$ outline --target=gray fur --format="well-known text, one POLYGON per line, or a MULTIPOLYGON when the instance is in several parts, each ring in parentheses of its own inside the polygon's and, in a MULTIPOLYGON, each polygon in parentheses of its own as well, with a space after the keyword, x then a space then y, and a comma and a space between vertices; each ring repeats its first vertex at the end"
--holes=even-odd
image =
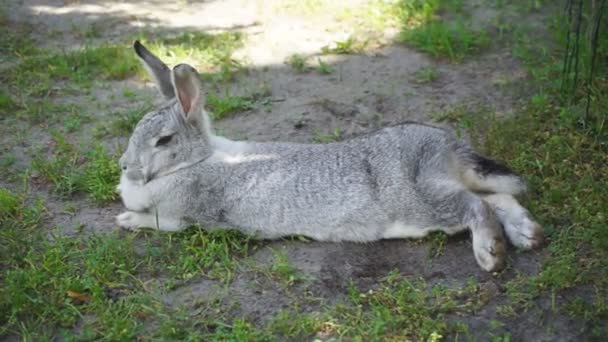
MULTIPOLYGON (((420 237, 435 229, 453 233, 469 228, 472 232, 474 254, 481 267, 489 271, 500 269, 504 264, 505 244, 500 219, 508 220, 512 215, 495 215, 495 208, 509 209, 510 202, 494 200, 493 207, 475 191, 495 189, 492 173, 480 172, 472 148, 446 130, 423 124, 407 123, 385 128, 369 134, 341 142, 326 144, 235 142, 212 134, 208 118, 195 94, 202 94, 195 69, 181 64, 172 71, 172 87, 176 97, 157 110, 147 114, 138 124, 120 161, 123 172, 119 189, 128 211, 118 216, 118 224, 128 228, 151 227, 175 232, 195 222, 207 227, 229 227, 263 238, 276 238, 288 235, 304 235, 321 241, 346 241, 367 242, 387 238, 420 237), (171 135, 171 140, 167 145, 155 147, 159 139, 171 135)), ((514 173, 500 173, 509 194, 521 191, 509 188, 514 184, 524 184, 514 173)), ((518 239, 519 244, 527 247, 535 245, 518 239)), ((166 89, 170 85, 158 84, 159 88, 166 89)), ((153 73, 156 66, 148 65, 153 73)), ((166 78, 156 79, 166 83, 166 78)))

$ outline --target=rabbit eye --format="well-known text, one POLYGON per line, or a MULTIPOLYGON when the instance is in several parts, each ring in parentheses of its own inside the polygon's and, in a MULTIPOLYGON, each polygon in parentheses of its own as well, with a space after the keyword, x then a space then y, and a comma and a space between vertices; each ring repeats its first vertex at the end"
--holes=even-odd
POLYGON ((157 140, 155 147, 163 146, 169 143, 172 139, 172 135, 168 135, 170 136, 164 136, 157 140))

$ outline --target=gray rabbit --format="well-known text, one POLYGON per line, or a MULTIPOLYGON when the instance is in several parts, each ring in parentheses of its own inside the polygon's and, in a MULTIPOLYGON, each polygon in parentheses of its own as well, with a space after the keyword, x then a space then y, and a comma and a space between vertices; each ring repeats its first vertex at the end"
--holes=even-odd
POLYGON ((345 141, 327 144, 298 144, 294 143, 233 141, 213 134, 208 116, 204 109, 204 95, 196 70, 185 63, 171 69, 138 42, 134 42, 135 51, 155 81, 166 102, 163 106, 145 115, 134 130, 125 153, 120 159, 122 173, 118 190, 128 211, 117 216, 118 225, 131 229, 149 227, 167 231, 177 231, 196 223, 206 227, 230 227, 261 238, 271 239, 291 235, 304 235, 317 240, 368 242, 382 239, 423 237, 435 229, 451 234, 470 229, 474 254, 479 266, 487 271, 501 270, 505 263, 506 245, 503 230, 514 245, 523 249, 535 248, 542 243, 543 230, 513 196, 526 190, 523 180, 506 167, 476 153, 469 145, 446 130, 424 124, 409 122, 386 128, 345 141))

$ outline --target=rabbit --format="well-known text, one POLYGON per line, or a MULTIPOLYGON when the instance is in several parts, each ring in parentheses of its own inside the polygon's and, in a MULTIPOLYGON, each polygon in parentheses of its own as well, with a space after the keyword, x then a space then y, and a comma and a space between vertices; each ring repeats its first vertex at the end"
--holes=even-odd
POLYGON ((303 235, 319 241, 339 241, 369 242, 384 239, 419 238, 437 230, 452 234, 470 229, 474 256, 479 266, 490 273, 505 267, 506 236, 515 247, 530 249, 540 246, 543 239, 543 229, 513 197, 527 190, 524 181, 506 166, 482 156, 448 130, 423 123, 407 122, 343 141, 326 144, 234 141, 213 134, 209 117, 204 108, 204 94, 197 70, 186 64, 180 64, 171 69, 136 40, 134 51, 154 80, 166 102, 156 110, 146 114, 136 126, 120 159, 121 175, 117 189, 127 211, 117 216, 117 225, 134 230, 145 227, 168 231, 178 231, 194 224, 235 229, 259 238, 274 239, 291 235, 303 235))

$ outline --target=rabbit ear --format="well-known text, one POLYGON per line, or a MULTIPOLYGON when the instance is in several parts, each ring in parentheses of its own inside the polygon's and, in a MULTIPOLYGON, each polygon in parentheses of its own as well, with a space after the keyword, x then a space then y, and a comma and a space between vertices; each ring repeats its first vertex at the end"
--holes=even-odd
POLYGON ((174 89, 171 82, 171 71, 162 61, 143 46, 139 41, 135 41, 133 47, 144 67, 154 80, 160 92, 167 100, 175 97, 174 89))
POLYGON ((180 64, 175 66, 171 74, 175 94, 180 105, 182 114, 186 121, 187 122, 203 131, 207 131, 208 127, 204 127, 208 124, 204 119, 203 106, 203 94, 197 71, 194 68, 187 64, 180 64))

